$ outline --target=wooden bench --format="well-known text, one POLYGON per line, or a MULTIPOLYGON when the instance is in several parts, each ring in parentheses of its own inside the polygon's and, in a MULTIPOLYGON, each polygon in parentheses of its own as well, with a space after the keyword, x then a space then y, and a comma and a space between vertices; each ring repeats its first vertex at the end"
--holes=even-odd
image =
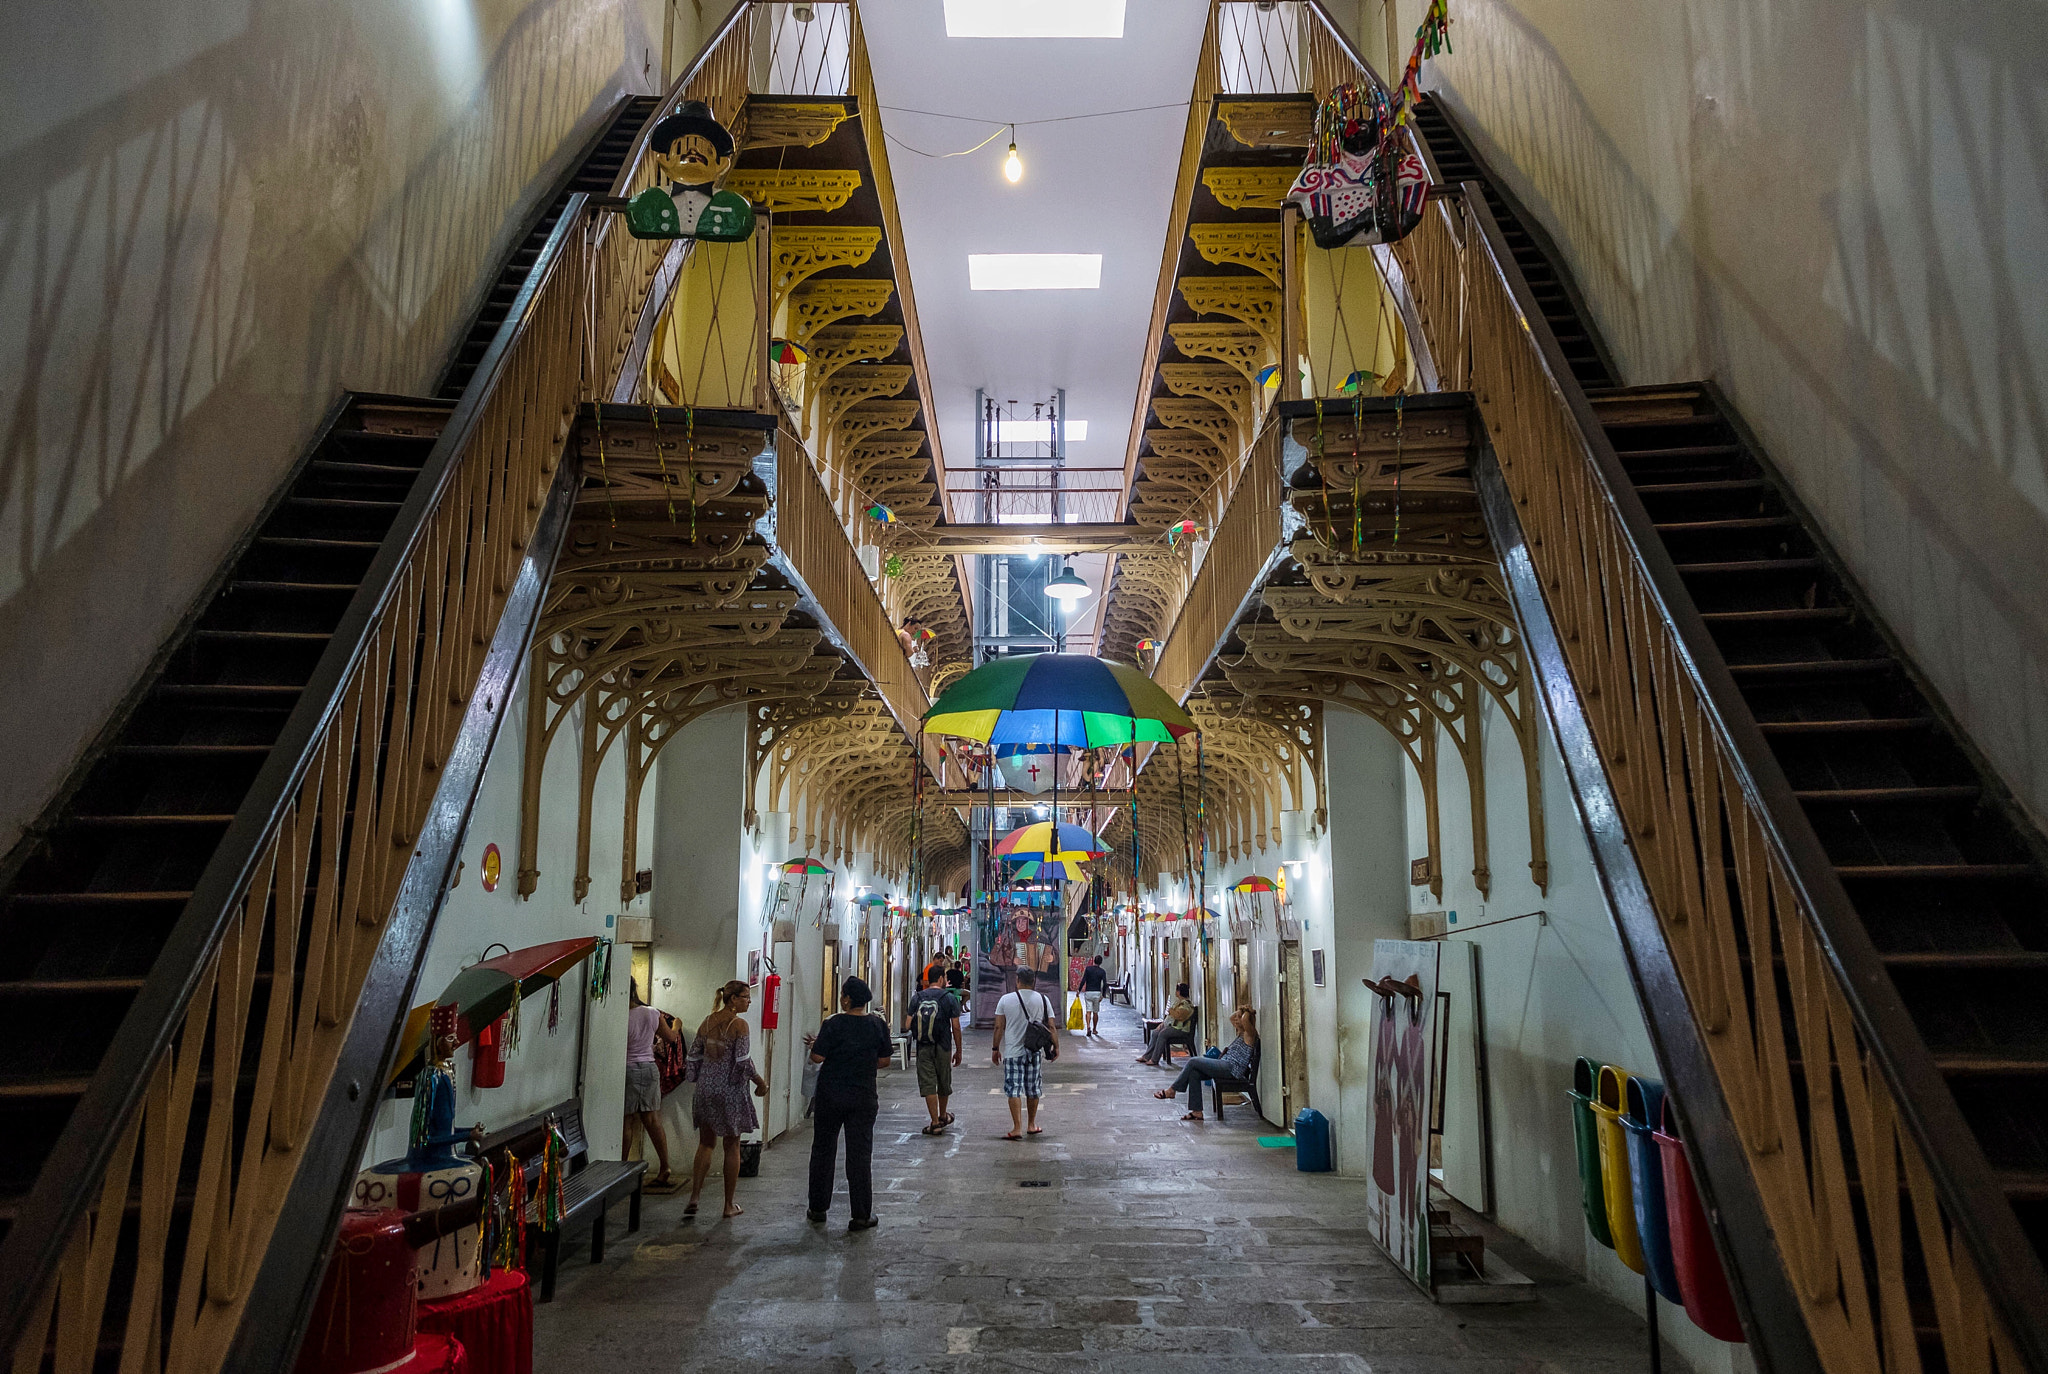
POLYGON ((628 1234, 639 1230, 645 1161, 591 1161, 582 1123, 580 1099, 574 1098, 484 1137, 472 1152, 501 1162, 507 1150, 522 1163, 527 1181, 526 1222, 528 1254, 540 1254, 540 1302, 552 1300, 561 1245, 567 1233, 589 1223, 592 1264, 604 1261, 608 1204, 621 1196, 629 1199, 628 1234), (557 1118, 568 1153, 561 1224, 553 1233, 541 1230, 541 1203, 537 1193, 547 1137, 547 1124, 550 1117, 557 1118))
MULTIPOLYGON (((1200 1007, 1196 1006, 1183 1028, 1170 1034, 1164 1047, 1166 1061, 1170 1065, 1173 1061, 1172 1050, 1175 1045, 1185 1046, 1191 1056, 1197 1052, 1197 1035, 1201 1020, 1200 1007)), ((1153 1034, 1166 1018, 1141 1018, 1148 1046, 1153 1034)))

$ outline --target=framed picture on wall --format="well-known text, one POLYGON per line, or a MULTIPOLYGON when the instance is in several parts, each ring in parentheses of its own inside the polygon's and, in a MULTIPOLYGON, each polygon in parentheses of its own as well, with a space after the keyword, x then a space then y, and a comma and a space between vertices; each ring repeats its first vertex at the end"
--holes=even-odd
POLYGON ((761 960, 762 956, 760 950, 750 950, 748 958, 748 981, 750 985, 758 985, 760 981, 761 960))
POLYGON ((1313 986, 1322 987, 1326 985, 1325 952, 1319 948, 1311 952, 1313 986))

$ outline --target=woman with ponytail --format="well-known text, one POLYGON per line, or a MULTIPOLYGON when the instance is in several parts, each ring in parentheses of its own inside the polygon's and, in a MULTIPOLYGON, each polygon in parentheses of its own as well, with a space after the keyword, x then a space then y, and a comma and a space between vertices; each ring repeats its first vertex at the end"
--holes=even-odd
POLYGON ((751 987, 737 978, 717 990, 713 1012, 700 1025, 690 1048, 687 1078, 696 1084, 691 1115, 700 1137, 692 1171, 690 1199, 684 1210, 685 1218, 696 1216, 700 1196, 717 1146, 724 1144, 724 1217, 732 1218, 744 1211, 734 1200, 740 1164, 740 1136, 758 1127, 758 1119, 746 1086, 751 1080, 754 1097, 766 1096, 766 1082, 752 1065, 745 1013, 751 1001, 751 987))

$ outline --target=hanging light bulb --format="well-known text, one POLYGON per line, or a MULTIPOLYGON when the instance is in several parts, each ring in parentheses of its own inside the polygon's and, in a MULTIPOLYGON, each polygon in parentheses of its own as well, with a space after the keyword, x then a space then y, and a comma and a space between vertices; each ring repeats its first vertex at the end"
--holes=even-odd
POLYGON ((1023 173, 1023 165, 1019 156, 1014 138, 1014 125, 1011 130, 1012 138, 1008 148, 1008 154, 1004 163, 1004 173, 1008 181, 1014 184, 1020 181, 1023 173))

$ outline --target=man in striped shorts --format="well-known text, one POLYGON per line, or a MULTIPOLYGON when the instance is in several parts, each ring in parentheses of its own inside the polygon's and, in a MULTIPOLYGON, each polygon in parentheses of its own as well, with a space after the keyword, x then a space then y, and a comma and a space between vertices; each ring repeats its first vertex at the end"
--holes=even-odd
POLYGON ((1035 973, 1022 966, 1016 972, 1018 990, 1002 997, 997 1004, 992 1060, 1001 1063, 1013 1129, 1002 1138, 1013 1141, 1043 1133, 1036 1119, 1042 1093, 1041 1060, 1038 1051, 1025 1049, 1026 1028, 1033 1023, 1042 1023, 1053 1037, 1056 1051, 1057 1027, 1049 998, 1035 990, 1035 973))

